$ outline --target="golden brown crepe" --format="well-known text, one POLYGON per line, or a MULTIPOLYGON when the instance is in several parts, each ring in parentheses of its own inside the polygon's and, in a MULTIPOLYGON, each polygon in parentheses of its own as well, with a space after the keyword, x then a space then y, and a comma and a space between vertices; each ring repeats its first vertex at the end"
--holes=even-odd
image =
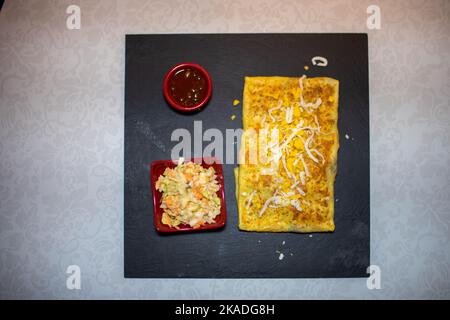
POLYGON ((241 141, 239 169, 235 171, 236 179, 236 192, 239 214, 239 229, 248 231, 271 232, 313 232, 334 231, 334 184, 339 144, 337 124, 338 112, 338 81, 331 78, 308 78, 304 77, 246 77, 245 82, 243 106, 243 124, 244 134, 241 141), (275 127, 279 133, 278 143, 270 134, 275 127), (256 161, 252 153, 255 149, 259 152, 256 161), (266 135, 266 140, 260 139, 266 135))

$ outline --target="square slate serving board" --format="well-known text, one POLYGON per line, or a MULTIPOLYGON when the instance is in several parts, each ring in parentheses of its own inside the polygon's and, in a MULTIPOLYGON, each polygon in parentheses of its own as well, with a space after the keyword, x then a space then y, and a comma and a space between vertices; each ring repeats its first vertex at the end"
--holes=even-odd
MULTIPOLYGON (((366 34, 181 34, 177 35, 126 35, 125 105, 125 137, 124 234, 124 277, 137 278, 283 278, 352 277, 366 277, 366 269, 370 264, 369 102, 368 87, 368 43, 366 34), (171 141, 171 133, 178 128, 184 128, 193 133, 194 121, 202 121, 202 129, 217 128, 222 131, 242 127, 241 106, 232 107, 233 98, 241 100, 245 76, 303 76, 328 76, 340 80, 339 120, 340 148, 338 156, 338 172, 335 184, 335 232, 307 234, 283 233, 256 233, 239 231, 233 171, 234 165, 224 165, 227 223, 224 229, 218 231, 163 235, 157 233, 153 224, 153 208, 149 165, 153 160, 170 159, 172 147, 179 141, 171 141), (202 112, 191 115, 178 114, 167 105, 162 92, 163 78, 170 67, 181 62, 195 62, 206 68, 213 78, 213 96, 207 107, 202 112), (312 66, 311 59, 314 55, 328 58, 328 67, 312 66), (237 114, 236 120, 230 121, 231 114, 237 114), (284 254, 284 260, 279 260, 279 251, 284 254), (308 71, 303 70, 305 65, 310 66, 308 71)), ((210 142, 203 142, 204 148, 210 142)))

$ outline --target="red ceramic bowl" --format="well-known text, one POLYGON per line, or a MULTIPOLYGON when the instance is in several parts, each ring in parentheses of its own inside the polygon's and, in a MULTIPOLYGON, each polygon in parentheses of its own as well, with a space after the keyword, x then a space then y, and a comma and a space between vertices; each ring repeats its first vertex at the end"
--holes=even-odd
POLYGON ((160 160, 152 162, 150 171, 151 177, 153 197, 154 217, 154 226, 158 232, 167 233, 182 232, 204 230, 215 229, 223 227, 226 222, 226 208, 225 201, 224 182, 222 166, 217 158, 195 158, 193 159, 186 159, 185 162, 192 161, 199 163, 205 168, 213 167, 216 173, 218 183, 220 187, 217 194, 221 202, 221 212, 215 219, 215 223, 202 225, 198 228, 194 228, 188 225, 180 225, 178 229, 174 228, 162 223, 162 219, 163 209, 160 208, 162 193, 155 188, 156 182, 163 173, 166 168, 173 168, 177 166, 177 161, 167 160, 160 160))
POLYGON ((181 63, 171 68, 167 73, 164 79, 163 87, 164 95, 166 99, 170 106, 179 111, 184 112, 193 112, 198 110, 205 106, 211 97, 212 93, 212 84, 211 77, 205 69, 199 65, 194 63, 181 63), (206 82, 206 94, 203 100, 196 104, 192 106, 185 106, 172 99, 169 93, 169 81, 175 73, 186 68, 194 69, 198 72, 205 78, 206 82))

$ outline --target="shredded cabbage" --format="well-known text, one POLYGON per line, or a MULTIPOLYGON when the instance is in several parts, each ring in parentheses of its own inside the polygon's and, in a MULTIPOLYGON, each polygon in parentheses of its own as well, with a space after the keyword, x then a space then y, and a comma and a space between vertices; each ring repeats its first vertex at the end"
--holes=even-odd
POLYGON ((167 167, 156 183, 156 189, 163 193, 160 206, 163 210, 162 222, 172 227, 178 228, 182 224, 197 228, 205 224, 215 222, 215 217, 220 214, 221 202, 217 194, 220 187, 217 181, 215 171, 212 166, 207 169, 196 163, 179 161, 178 165, 173 169, 167 167))

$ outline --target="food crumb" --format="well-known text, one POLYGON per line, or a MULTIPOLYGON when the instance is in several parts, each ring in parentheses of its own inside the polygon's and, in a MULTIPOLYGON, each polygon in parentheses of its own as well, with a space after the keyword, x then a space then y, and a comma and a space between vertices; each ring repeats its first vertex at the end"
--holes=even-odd
POLYGON ((234 120, 236 117, 236 115, 232 115, 231 118, 231 120, 234 120))
POLYGON ((350 138, 348 134, 345 134, 345 138, 348 140, 350 138))
POLYGON ((307 70, 305 71, 309 70, 309 66, 305 65, 304 68, 304 70, 307 70))
POLYGON ((240 102, 239 100, 235 99, 233 102, 233 106, 237 106, 240 102))
POLYGON ((283 240, 282 245, 285 245, 285 241, 284 242, 283 240))
POLYGON ((295 254, 291 253, 289 254, 292 256, 295 254))
POLYGON ((309 238, 312 238, 314 236, 311 234, 310 233, 309 238))
POLYGON ((282 253, 280 253, 279 258, 279 260, 283 260, 284 258, 284 254, 282 253))
POLYGON ((338 202, 339 202, 339 199, 337 197, 335 201, 338 202))

